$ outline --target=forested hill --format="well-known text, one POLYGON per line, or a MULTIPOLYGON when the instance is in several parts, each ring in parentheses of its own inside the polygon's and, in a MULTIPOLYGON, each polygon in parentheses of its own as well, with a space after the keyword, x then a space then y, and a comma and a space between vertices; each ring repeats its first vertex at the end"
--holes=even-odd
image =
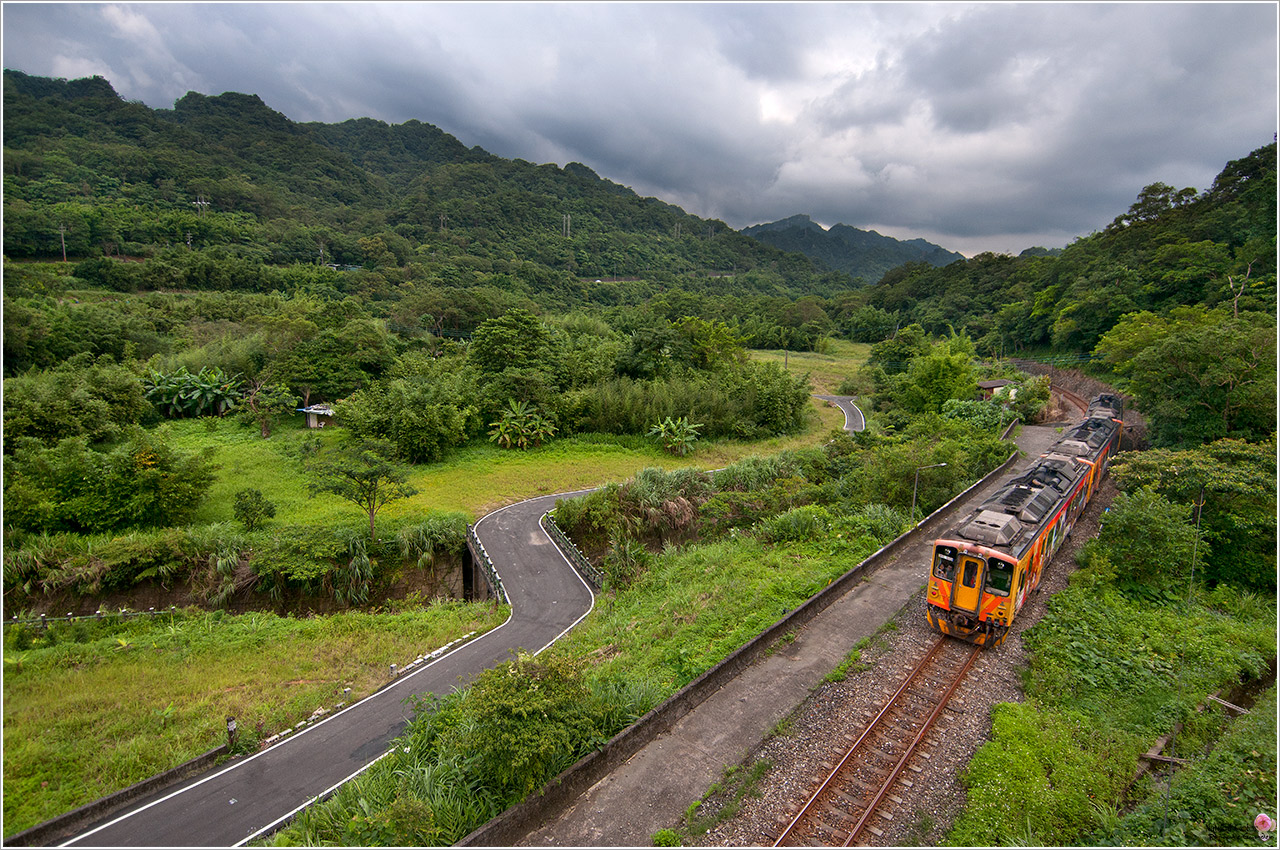
POLYGON ((827 268, 846 273, 867 283, 879 281, 889 270, 908 262, 923 262, 939 267, 964 259, 962 255, 922 239, 901 240, 842 224, 825 229, 806 215, 795 215, 780 221, 743 228, 743 233, 784 251, 802 253, 827 268))
MULTIPOLYGON (((253 95, 188 93, 168 111, 121 99, 105 79, 56 80, 4 71, 5 254, 9 259, 61 258, 63 247, 74 260, 100 256, 152 257, 178 246, 266 264, 319 263, 370 268, 418 264, 428 271, 464 267, 515 274, 537 293, 572 289, 575 280, 695 275, 707 289, 783 295, 830 294, 850 286, 847 276, 822 270, 803 256, 785 254, 726 227, 602 178, 580 163, 541 165, 499 158, 418 120, 392 125, 364 117, 333 124, 295 123, 253 95)), ((563 292, 546 306, 565 308, 579 295, 563 292)))
POLYGON ((1249 312, 1274 320, 1276 308, 1276 142, 1272 142, 1227 165, 1206 191, 1155 183, 1144 188, 1130 208, 1101 230, 1077 240, 1053 256, 1025 252, 1020 256, 985 254, 940 268, 922 262, 895 267, 874 286, 857 292, 870 342, 884 338, 883 329, 917 322, 929 333, 968 332, 983 353, 1012 355, 1026 349, 1051 349, 1088 356, 1104 336, 1128 313, 1149 324, 1162 317, 1187 316, 1186 308, 1215 309, 1234 317, 1249 312))

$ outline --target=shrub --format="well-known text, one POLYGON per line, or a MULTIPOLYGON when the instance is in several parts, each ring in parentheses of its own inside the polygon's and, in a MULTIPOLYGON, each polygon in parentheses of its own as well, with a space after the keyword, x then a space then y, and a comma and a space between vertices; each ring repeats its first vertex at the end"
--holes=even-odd
POLYGON ((825 507, 815 505, 806 505, 791 510, 763 521, 757 526, 757 535, 763 540, 770 542, 798 542, 825 537, 831 530, 831 516, 825 507))
POLYGON ((38 531, 77 531, 88 532, 181 525, 192 515, 212 483, 214 467, 206 455, 187 454, 169 446, 160 434, 132 426, 125 442, 110 451, 98 452, 89 447, 87 437, 66 438, 47 450, 31 439, 21 441, 5 471, 5 522, 9 527, 38 531))
POLYGON ((233 506, 233 513, 237 520, 243 523, 246 531, 252 532, 261 528, 266 521, 274 517, 276 513, 276 507, 274 503, 264 497, 260 490, 254 489, 245 489, 236 493, 233 506))
POLYGON ((674 455, 683 457, 691 451, 693 444, 698 439, 698 430, 703 425, 690 423, 686 417, 682 416, 674 421, 668 416, 665 420, 654 425, 648 432, 648 436, 657 438, 662 444, 665 450, 674 455))
POLYGON ((1161 590, 1184 587, 1192 569, 1192 553, 1196 552, 1201 563, 1209 556, 1207 543, 1202 540, 1197 544, 1197 532, 1191 521, 1191 507, 1173 504, 1150 488, 1144 487, 1133 493, 1119 493, 1105 515, 1098 538, 1087 543, 1086 557, 1095 551, 1107 558, 1117 571, 1120 584, 1133 590, 1161 590))

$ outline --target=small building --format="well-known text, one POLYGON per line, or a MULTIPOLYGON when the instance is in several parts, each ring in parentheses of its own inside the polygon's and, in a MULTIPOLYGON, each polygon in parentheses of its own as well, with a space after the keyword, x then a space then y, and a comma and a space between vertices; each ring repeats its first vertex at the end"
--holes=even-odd
POLYGON ((297 411, 306 414, 307 420, 307 424, 309 428, 323 428, 330 422, 335 412, 329 406, 322 404, 317 404, 302 408, 298 408, 297 411))
POLYGON ((1011 385, 1016 382, 1006 379, 996 379, 992 380, 978 381, 978 389, 982 399, 988 400, 994 397, 1001 388, 1011 385))

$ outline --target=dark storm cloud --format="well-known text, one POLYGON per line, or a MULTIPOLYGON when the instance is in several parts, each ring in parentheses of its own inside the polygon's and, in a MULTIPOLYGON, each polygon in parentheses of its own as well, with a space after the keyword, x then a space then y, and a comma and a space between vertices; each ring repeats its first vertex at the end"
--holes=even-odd
POLYGON ((4 65, 36 74, 68 78, 100 73, 125 97, 166 109, 187 91, 254 93, 293 120, 334 122, 365 115, 394 123, 424 120, 499 155, 543 162, 583 161, 603 176, 737 227, 799 213, 904 237, 923 236, 958 251, 1017 250, 1032 244, 1059 245, 1107 224, 1151 181, 1205 189, 1226 162, 1272 140, 1276 122, 1276 7, 1272 4, 556 4, 527 3, 113 4, 4 4, 4 65))

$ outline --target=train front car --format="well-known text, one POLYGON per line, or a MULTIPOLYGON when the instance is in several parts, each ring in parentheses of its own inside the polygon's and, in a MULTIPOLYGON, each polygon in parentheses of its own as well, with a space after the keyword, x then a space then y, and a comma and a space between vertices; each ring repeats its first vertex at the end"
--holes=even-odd
POLYGON ((1098 396, 1091 405, 1085 421, 1066 432, 1024 473, 1006 480, 994 494, 935 541, 928 585, 927 620, 935 630, 988 648, 1002 643, 1028 594, 1038 586, 1044 569, 1068 534, 1095 491, 1119 443, 1121 404, 1118 397, 1098 396))
POLYGON ((989 499, 961 520, 947 535, 935 541, 927 602, 927 620, 937 631, 987 647, 1001 644, 1029 592, 1038 585, 1043 566, 1048 563, 1069 528, 1072 498, 1086 486, 1088 465, 1060 456, 1048 455, 1039 459, 1028 471, 1005 482, 989 499))

